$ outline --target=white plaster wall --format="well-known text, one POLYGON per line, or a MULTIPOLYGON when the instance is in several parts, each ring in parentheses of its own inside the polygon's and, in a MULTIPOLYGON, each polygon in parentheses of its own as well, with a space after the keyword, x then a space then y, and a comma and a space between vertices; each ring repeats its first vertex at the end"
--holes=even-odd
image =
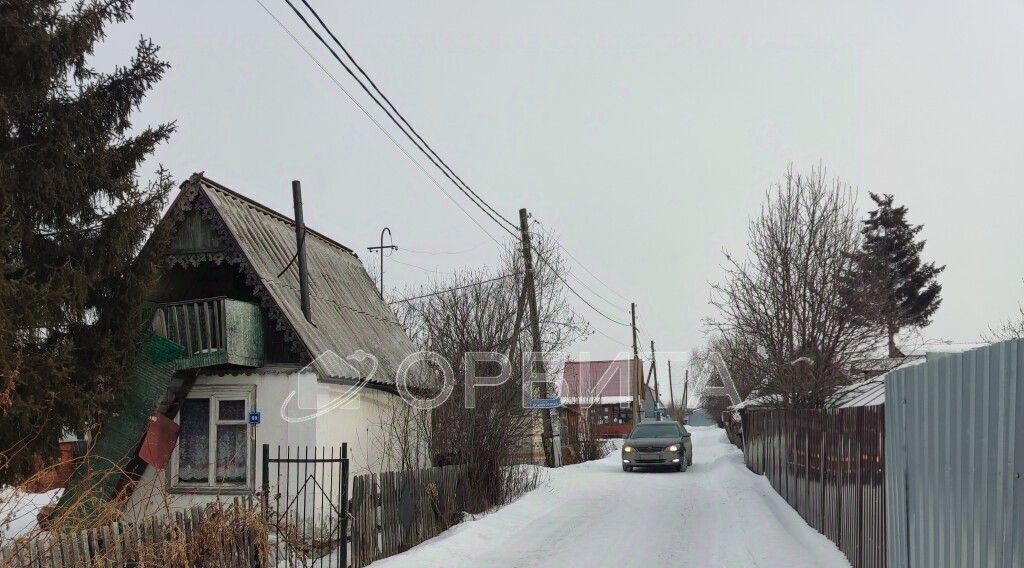
MULTIPOLYGON (((399 398, 381 391, 363 388, 354 398, 346 402, 341 398, 350 387, 320 382, 314 373, 290 372, 232 375, 200 375, 193 388, 212 386, 255 386, 254 408, 261 412, 261 425, 249 428, 252 469, 250 473, 253 489, 258 490, 262 484, 261 458, 263 444, 270 444, 271 456, 275 456, 279 446, 283 455, 290 446, 293 457, 300 447, 341 447, 342 443, 348 442, 351 475, 380 471, 380 455, 383 424, 392 416, 388 409, 395 403, 402 403, 399 398)), ((131 517, 169 509, 178 510, 213 501, 217 496, 176 491, 169 488, 168 473, 149 466, 126 505, 126 510, 131 517)), ((235 495, 225 494, 220 497, 230 499, 235 495)))
MULTIPOLYGON (((392 394, 365 387, 361 389, 356 397, 348 397, 350 386, 320 382, 318 392, 318 402, 321 409, 331 408, 317 418, 317 445, 338 446, 348 442, 351 475, 357 475, 394 469, 400 453, 399 442, 395 439, 393 426, 397 422, 409 421, 409 408, 401 398, 392 394)), ((412 449, 412 454, 420 456, 421 464, 425 464, 427 453, 424 448, 412 449)), ((412 436, 421 443, 426 439, 422 436, 412 436)))
MULTIPOLYGON (((258 490, 263 483, 261 467, 262 445, 269 444, 272 457, 281 446, 282 456, 290 446, 294 456, 299 447, 324 446, 340 447, 343 442, 349 442, 351 475, 368 472, 375 461, 370 457, 380 434, 380 409, 391 395, 367 389, 342 407, 327 407, 343 388, 318 382, 312 373, 264 373, 241 375, 203 375, 198 378, 194 389, 206 387, 251 387, 255 389, 253 405, 261 414, 260 426, 249 427, 252 469, 250 473, 251 487, 258 490)), ((128 516, 138 516, 170 510, 174 511, 210 503, 217 495, 191 493, 170 489, 168 472, 151 467, 146 469, 126 505, 128 516)), ((225 492, 220 498, 232 498, 233 494, 225 492)))

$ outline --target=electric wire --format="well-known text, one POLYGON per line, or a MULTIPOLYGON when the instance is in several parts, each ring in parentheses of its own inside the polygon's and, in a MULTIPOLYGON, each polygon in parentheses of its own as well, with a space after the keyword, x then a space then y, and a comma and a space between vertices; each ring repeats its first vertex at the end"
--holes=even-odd
POLYGON ((440 295, 447 293, 482 285, 498 281, 519 275, 519 273, 510 273, 481 281, 475 282, 425 294, 392 301, 389 302, 389 305, 400 303, 408 302, 440 295))
MULTIPOLYGON (((419 161, 415 159, 409 151, 397 141, 393 135, 385 128, 324 65, 261 0, 254 0, 317 66, 348 99, 360 109, 363 113, 434 185, 485 234, 500 247, 505 246, 493 235, 464 207, 451 195, 437 179, 433 177, 419 161)), ((518 240, 517 236, 513 236, 518 240)))
MULTIPOLYGON (((519 240, 519 236, 500 223, 499 218, 509 225, 515 226, 468 187, 463 188, 454 178, 461 180, 453 170, 450 174, 437 160, 430 153, 434 151, 423 141, 423 147, 416 139, 420 136, 409 126, 414 133, 415 137, 409 133, 341 58, 290 0, 284 0, 307 28, 349 74, 402 132, 458 189, 503 230, 515 240, 519 240)), ((442 184, 427 171, 383 126, 340 82, 298 38, 267 7, 261 0, 255 0, 261 7, 278 25, 307 55, 321 70, 377 127, 425 175, 475 224, 499 246, 504 246, 488 231, 444 188, 442 184)), ((603 318, 615 324, 628 327, 630 325, 613 318, 597 307, 570 284, 566 279, 535 247, 531 245, 539 260, 548 266, 556 277, 575 296, 592 310, 603 318)), ((307 1, 302 0, 325 29, 382 97, 386 98, 348 52, 307 1)), ((610 305, 614 304, 575 277, 583 287, 610 305)), ((594 274, 585 267, 570 252, 566 253, 589 274, 594 274)), ((395 108, 395 114, 400 115, 402 122, 408 123, 395 108)), ((427 269, 405 263, 401 263, 426 271, 427 269)), ((562 250, 566 250, 564 246, 558 245, 562 250)), ((388 105, 394 108, 388 99, 388 105)))
MULTIPOLYGON (((449 173, 420 141, 406 129, 392 113, 373 93, 345 61, 337 53, 295 5, 291 0, 284 0, 306 27, 329 52, 333 57, 358 84, 362 89, 399 129, 416 147, 461 192, 494 222, 514 238, 519 238, 513 232, 503 225, 496 216, 487 209, 491 207, 478 197, 474 198, 475 193, 470 192, 463 188, 451 173, 449 173)), ((333 34, 321 19, 320 22, 329 33, 333 34)), ((510 222, 502 217, 506 223, 510 222)))
POLYGON ((382 91, 346 48, 307 0, 300 0, 313 15, 323 28, 356 68, 370 84, 378 95, 386 102, 388 106, 414 135, 461 184, 467 190, 499 218, 516 230, 518 226, 500 213, 478 194, 459 176, 415 129, 382 91))
MULTIPOLYGON (((557 243, 560 249, 564 252, 579 266, 588 274, 596 280, 611 292, 620 298, 628 302, 631 300, 620 293, 604 281, 579 260, 576 256, 571 253, 565 245, 561 243, 557 243)), ((534 221, 542 227, 545 225, 538 220, 534 221)))

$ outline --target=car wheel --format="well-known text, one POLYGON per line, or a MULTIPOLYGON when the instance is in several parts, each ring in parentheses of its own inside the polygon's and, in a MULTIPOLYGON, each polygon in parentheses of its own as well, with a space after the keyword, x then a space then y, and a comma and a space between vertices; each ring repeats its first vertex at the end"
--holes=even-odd
POLYGON ((631 466, 623 465, 622 468, 624 472, 631 472, 633 471, 633 467, 631 466))
POLYGON ((688 459, 683 459, 677 467, 677 471, 683 472, 687 471, 688 463, 688 459))

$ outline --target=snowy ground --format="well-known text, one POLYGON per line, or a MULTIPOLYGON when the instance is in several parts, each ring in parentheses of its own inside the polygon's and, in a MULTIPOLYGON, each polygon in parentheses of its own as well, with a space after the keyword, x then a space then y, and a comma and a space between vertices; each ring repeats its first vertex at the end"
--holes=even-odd
POLYGON ((651 566, 828 568, 850 566, 834 544, 808 526, 774 491, 765 479, 746 470, 741 453, 727 442, 723 431, 715 427, 692 427, 694 464, 686 473, 622 472, 618 450, 602 460, 549 471, 550 483, 506 507, 479 520, 464 523, 400 555, 374 563, 373 568, 440 566, 553 567, 577 566, 596 567, 651 566))
POLYGON ((37 526, 37 515, 44 506, 56 503, 63 490, 59 489, 44 493, 38 494, 27 493, 13 487, 3 486, 0 490, 0 543, 31 533, 37 526))

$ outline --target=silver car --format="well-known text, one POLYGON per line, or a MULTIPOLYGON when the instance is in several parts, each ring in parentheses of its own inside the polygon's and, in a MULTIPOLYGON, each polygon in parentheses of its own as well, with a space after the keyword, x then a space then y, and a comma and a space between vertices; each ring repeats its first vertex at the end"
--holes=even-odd
POLYGON ((679 471, 686 471, 687 467, 692 464, 692 446, 689 433, 680 423, 673 421, 645 421, 635 426, 629 436, 625 439, 621 454, 623 470, 628 472, 637 467, 669 467, 679 471))

